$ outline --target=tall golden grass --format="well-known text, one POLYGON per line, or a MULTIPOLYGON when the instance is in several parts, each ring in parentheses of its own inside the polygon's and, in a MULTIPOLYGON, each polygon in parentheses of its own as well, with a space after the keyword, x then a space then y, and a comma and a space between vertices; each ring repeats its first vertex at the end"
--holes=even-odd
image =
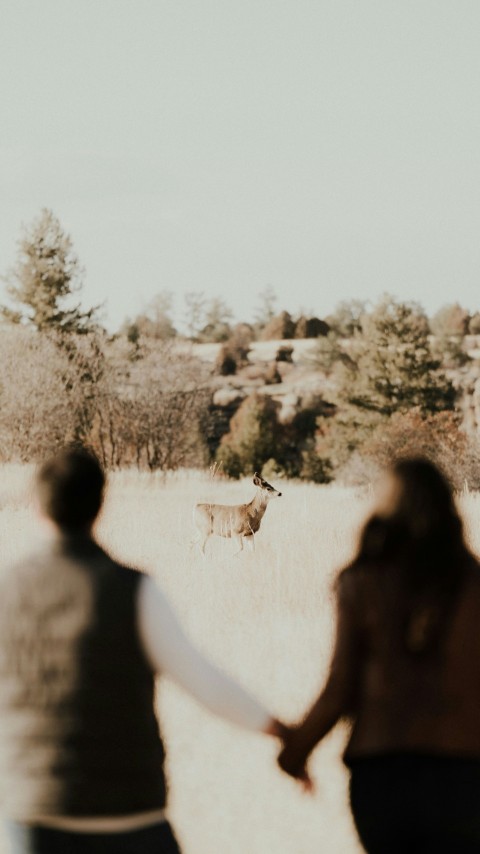
MULTIPOLYGON (((353 553, 360 523, 368 511, 369 495, 341 488, 282 483, 283 498, 271 502, 256 541, 256 552, 246 549, 236 557, 234 542, 213 538, 208 542, 206 559, 189 546, 193 537, 192 508, 195 501, 245 502, 254 494, 250 482, 229 483, 187 474, 165 479, 155 475, 124 472, 113 475, 98 530, 99 539, 116 557, 150 571, 168 595, 190 636, 206 654, 253 692, 279 717, 291 722, 299 718, 320 687, 328 666, 334 626, 331 586, 336 573, 353 553)), ((346 733, 339 727, 314 754, 311 767, 318 788, 314 797, 303 795, 295 783, 282 775, 275 766, 275 746, 270 739, 243 731, 211 716, 167 680, 159 680, 158 702, 168 750, 168 773, 171 787, 170 814, 185 854, 238 854, 348 854, 360 851, 348 810, 348 778, 340 759, 346 733)), ((10 562, 35 546, 40 527, 32 504, 31 467, 4 466, 0 482, 0 533, 4 561, 10 562)), ((480 548, 479 498, 472 494, 460 497, 471 545, 480 548)))

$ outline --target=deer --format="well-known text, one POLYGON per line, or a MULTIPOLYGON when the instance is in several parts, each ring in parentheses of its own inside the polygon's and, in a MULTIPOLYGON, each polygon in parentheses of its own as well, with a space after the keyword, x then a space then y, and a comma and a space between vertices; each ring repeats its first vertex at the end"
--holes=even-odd
POLYGON ((277 490, 263 479, 256 471, 252 480, 256 488, 256 494, 249 503, 237 505, 226 505, 206 503, 196 504, 194 510, 194 522, 200 537, 199 544, 202 554, 205 554, 206 543, 211 535, 237 539, 239 546, 239 552, 243 550, 244 540, 250 538, 254 548, 254 537, 259 529, 270 499, 279 497, 283 494, 277 490))

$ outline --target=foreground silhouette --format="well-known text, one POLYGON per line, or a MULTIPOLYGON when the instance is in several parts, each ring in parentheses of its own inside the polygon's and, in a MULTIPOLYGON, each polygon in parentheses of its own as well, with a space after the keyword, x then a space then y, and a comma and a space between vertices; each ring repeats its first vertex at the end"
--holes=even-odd
POLYGON ((454 854, 480 851, 480 566, 465 544, 449 484, 431 463, 418 459, 398 462, 381 482, 377 509, 364 528, 357 557, 339 576, 337 587, 338 622, 336 644, 325 688, 301 724, 293 731, 279 757, 281 768, 296 778, 307 778, 306 763, 311 751, 342 717, 349 718, 353 727, 344 758, 351 771, 351 805, 358 832, 366 850, 375 854, 448 852, 454 854))
POLYGON ((103 501, 104 475, 95 457, 83 450, 66 450, 47 462, 40 470, 37 483, 40 508, 52 528, 49 545, 0 575, 0 784, 1 802, 14 854, 151 854, 174 854, 180 850, 166 816, 167 788, 163 767, 165 752, 154 709, 155 674, 168 675, 214 713, 244 728, 279 736, 285 731, 263 706, 204 658, 187 639, 162 593, 148 576, 115 562, 95 541, 91 530, 103 501))

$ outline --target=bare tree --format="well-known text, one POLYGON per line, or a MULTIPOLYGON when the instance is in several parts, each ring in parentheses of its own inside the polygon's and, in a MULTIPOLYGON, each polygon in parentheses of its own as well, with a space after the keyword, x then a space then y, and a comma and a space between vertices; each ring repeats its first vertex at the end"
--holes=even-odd
POLYGON ((61 352, 49 339, 33 331, 18 327, 3 327, 0 339, 0 458, 4 461, 8 460, 33 461, 41 458, 75 436, 75 424, 76 416, 66 386, 66 379, 71 373, 71 366, 65 353, 61 352))
POLYGON ((174 344, 166 343, 161 346, 157 344, 146 350, 143 359, 133 363, 113 359, 111 352, 104 363, 101 377, 96 386, 89 440, 106 466, 114 468, 131 465, 152 470, 173 470, 186 465, 204 464, 205 460, 205 446, 200 426, 211 396, 204 386, 204 368, 187 353, 181 353, 174 344))
POLYGON ((203 292, 190 291, 186 293, 184 297, 185 305, 185 320, 188 333, 188 337, 192 340, 196 340, 205 324, 206 299, 203 292))
POLYGON ((188 354, 182 354, 171 345, 164 345, 133 366, 124 392, 131 405, 129 429, 133 432, 132 441, 136 448, 137 465, 145 465, 150 469, 172 470, 188 464, 204 462, 204 444, 200 432, 201 418, 210 398, 204 384, 205 379, 204 368, 188 354))

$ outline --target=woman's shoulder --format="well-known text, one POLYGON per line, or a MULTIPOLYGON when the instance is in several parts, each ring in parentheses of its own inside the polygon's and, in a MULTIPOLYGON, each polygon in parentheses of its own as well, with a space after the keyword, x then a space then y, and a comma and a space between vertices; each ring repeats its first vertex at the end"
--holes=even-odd
POLYGON ((385 583, 385 573, 378 571, 379 567, 370 561, 356 560, 342 569, 337 577, 335 587, 339 609, 348 610, 351 614, 362 615, 362 620, 367 612, 382 599, 385 583))
POLYGON ((355 604, 362 595, 363 591, 366 590, 371 582, 370 573, 365 565, 357 562, 348 565, 340 571, 335 581, 335 591, 338 599, 345 604, 355 604))
POLYGON ((476 556, 470 553, 466 559, 465 574, 466 579, 468 583, 475 587, 480 588, 480 562, 476 556))
POLYGON ((372 583, 375 573, 376 566, 373 562, 365 560, 354 560, 343 568, 339 573, 337 577, 336 582, 338 588, 347 591, 357 589, 366 584, 372 583))

